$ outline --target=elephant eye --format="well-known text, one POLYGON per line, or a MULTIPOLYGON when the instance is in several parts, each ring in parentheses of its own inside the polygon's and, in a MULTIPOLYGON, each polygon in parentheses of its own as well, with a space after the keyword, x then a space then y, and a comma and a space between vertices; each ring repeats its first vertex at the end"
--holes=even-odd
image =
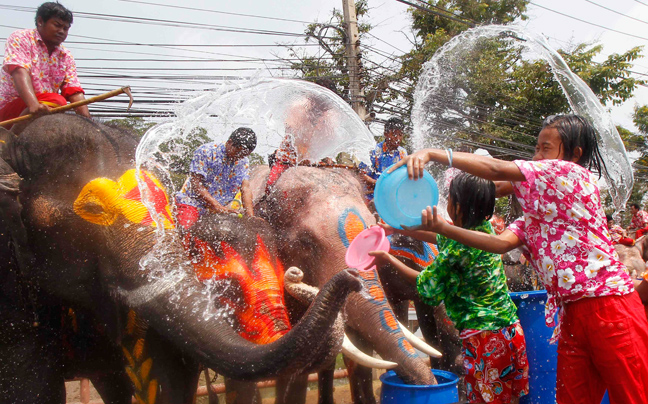
POLYGON ((104 211, 103 206, 97 203, 93 202, 88 202, 83 208, 87 213, 95 215, 100 215, 104 213, 104 211))

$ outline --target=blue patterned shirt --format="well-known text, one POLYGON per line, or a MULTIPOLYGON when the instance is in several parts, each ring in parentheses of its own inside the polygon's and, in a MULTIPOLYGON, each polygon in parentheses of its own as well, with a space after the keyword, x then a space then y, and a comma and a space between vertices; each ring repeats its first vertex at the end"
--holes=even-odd
MULTIPOLYGON (((375 148, 370 153, 371 167, 361 162, 358 167, 361 171, 373 179, 377 180, 384 170, 385 170, 402 159, 407 156, 407 152, 404 148, 399 146, 396 150, 386 150, 384 141, 377 144, 375 148)), ((373 199, 373 193, 366 195, 369 200, 373 199)))
MULTIPOLYGON (((190 167, 190 173, 199 175, 203 177, 203 183, 210 193, 221 205, 226 206, 232 201, 241 187, 242 182, 249 178, 249 161, 247 157, 233 163, 226 161, 225 144, 218 145, 214 142, 202 145, 195 152, 190 167)), ((207 206, 192 188, 189 179, 184 185, 181 191, 175 195, 176 203, 190 205, 198 208, 201 215, 206 212, 207 206)))

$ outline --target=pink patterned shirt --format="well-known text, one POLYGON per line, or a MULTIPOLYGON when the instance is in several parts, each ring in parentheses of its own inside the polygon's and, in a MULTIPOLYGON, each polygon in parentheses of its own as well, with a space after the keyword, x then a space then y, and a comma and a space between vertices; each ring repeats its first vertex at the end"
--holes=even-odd
POLYGON ((83 92, 77 76, 76 64, 69 50, 62 46, 58 46, 50 55, 37 29, 26 29, 13 32, 7 39, 5 50, 3 67, 0 73, 0 110, 10 102, 19 97, 12 80, 11 73, 15 67, 21 67, 29 70, 35 94, 48 93, 57 93, 61 91, 66 98, 76 93, 83 92))
POLYGON ((643 210, 640 210, 632 216, 630 228, 635 230, 642 229, 646 227, 648 227, 648 212, 647 212, 643 210))
MULTIPOLYGON (((549 296, 545 308, 545 320, 548 326, 555 326, 554 315, 563 304, 585 298, 614 295, 626 295, 634 291, 632 282, 612 245, 600 199, 599 188, 595 177, 590 171, 574 163, 560 160, 524 161, 515 161, 526 180, 512 183, 525 216, 508 226, 525 245, 527 258, 533 263, 545 286, 549 296)), ((558 324, 551 341, 556 341, 560 331, 560 311, 558 324)))

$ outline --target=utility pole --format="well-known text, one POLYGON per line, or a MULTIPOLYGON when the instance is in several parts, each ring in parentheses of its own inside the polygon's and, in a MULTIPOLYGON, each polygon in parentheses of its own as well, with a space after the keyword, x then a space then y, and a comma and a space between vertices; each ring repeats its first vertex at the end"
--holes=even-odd
POLYGON ((343 13, 346 24, 346 50, 347 64, 349 75, 349 84, 352 108, 360 117, 364 121, 367 116, 366 110, 364 104, 365 98, 364 91, 361 86, 359 72, 360 74, 359 51, 359 38, 356 13, 354 0, 342 0, 343 4, 343 13))

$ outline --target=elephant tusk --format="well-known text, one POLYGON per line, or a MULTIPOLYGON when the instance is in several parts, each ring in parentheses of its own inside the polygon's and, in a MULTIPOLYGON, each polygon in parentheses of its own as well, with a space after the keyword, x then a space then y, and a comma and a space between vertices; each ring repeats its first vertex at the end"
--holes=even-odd
POLYGON ((399 322, 399 325, 406 339, 411 343, 413 347, 426 354, 432 357, 438 358, 442 356, 440 352, 409 331, 409 329, 399 322))
POLYGON ((398 364, 394 362, 384 360, 375 358, 368 355, 361 351, 356 347, 353 344, 345 334, 342 346, 342 353, 355 362, 363 366, 371 368, 384 369, 392 369, 398 366, 398 364))

